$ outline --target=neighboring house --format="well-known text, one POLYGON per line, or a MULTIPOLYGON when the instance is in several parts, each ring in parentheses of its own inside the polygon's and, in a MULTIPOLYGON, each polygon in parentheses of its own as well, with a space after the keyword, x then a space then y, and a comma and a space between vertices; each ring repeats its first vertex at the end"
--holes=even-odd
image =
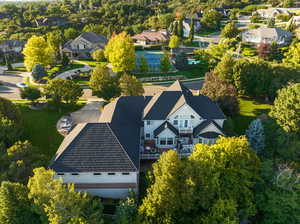
POLYGON ((26 41, 20 40, 5 40, 7 41, 2 41, 0 44, 0 51, 4 53, 15 54, 21 54, 22 51, 26 43, 26 41))
POLYGON ((143 46, 149 45, 153 45, 162 44, 166 43, 169 39, 169 36, 166 30, 162 30, 158 31, 149 30, 147 31, 143 31, 142 33, 134 35, 132 38, 137 45, 145 45, 143 46))
POLYGON ((194 20, 194 32, 198 32, 199 31, 201 27, 200 18, 202 17, 202 13, 198 12, 200 13, 196 13, 188 15, 187 15, 183 21, 183 29, 184 37, 188 37, 191 29, 192 20, 194 20))
POLYGON ((276 18, 278 15, 282 14, 286 14, 290 15, 292 14, 289 10, 285 9, 277 8, 271 8, 267 9, 259 9, 252 14, 256 14, 263 18, 268 19, 272 18, 276 18))
POLYGON ((49 17, 37 19, 35 20, 37 27, 46 26, 60 26, 67 25, 69 23, 68 18, 62 17, 52 16, 54 17, 49 17))
POLYGON ((213 9, 220 13, 221 16, 226 18, 227 17, 228 17, 230 13, 230 9, 220 8, 215 8, 213 9))
POLYGON ((242 33, 242 41, 245 42, 256 44, 264 43, 268 43, 270 44, 274 42, 275 42, 279 45, 285 45, 289 43, 292 39, 293 34, 291 32, 278 28, 274 28, 260 27, 262 28, 254 29, 247 30, 243 32, 242 33))
POLYGON ((64 46, 63 48, 63 52, 67 54, 70 58, 89 58, 93 52, 99 49, 104 49, 105 46, 108 40, 105 36, 101 35, 91 32, 85 32, 76 38, 76 39, 68 41, 64 46))
POLYGON ((299 26, 300 24, 300 16, 295 16, 291 17, 291 18, 288 22, 288 24, 293 23, 291 22, 295 23, 295 25, 299 26))
POLYGON ((175 149, 181 157, 189 155, 194 149, 194 143, 214 144, 217 138, 224 134, 222 127, 225 117, 219 107, 206 96, 193 96, 191 92, 177 80, 175 83, 165 90, 153 96, 123 96, 105 106, 98 123, 86 123, 77 125, 73 130, 64 140, 58 150, 50 168, 54 170, 57 178, 61 177, 65 183, 74 183, 76 190, 86 191, 97 196, 112 198, 122 198, 127 196, 130 189, 138 193, 138 182, 141 160, 158 159, 161 153, 170 149, 175 149))

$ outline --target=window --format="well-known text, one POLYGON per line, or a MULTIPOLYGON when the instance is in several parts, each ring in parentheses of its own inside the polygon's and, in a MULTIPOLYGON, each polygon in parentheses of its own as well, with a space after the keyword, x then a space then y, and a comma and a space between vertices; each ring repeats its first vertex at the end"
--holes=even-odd
POLYGON ((129 175, 129 173, 122 173, 122 175, 129 175))
POLYGON ((93 175, 101 175, 101 173, 93 173, 93 175))
POLYGON ((148 139, 151 137, 150 133, 146 133, 145 137, 148 139))
POLYGON ((80 175, 77 173, 71 173, 71 175, 80 175))
POLYGON ((151 123, 150 119, 149 121, 148 119, 146 122, 147 125, 150 125, 151 123))
POLYGON ((184 127, 187 128, 188 126, 188 120, 184 120, 184 127))
POLYGON ((194 119, 195 118, 192 114, 191 117, 191 119, 194 119))
POLYGON ((115 173, 108 173, 108 175, 115 175, 115 173))
POLYGON ((166 145, 166 138, 160 138, 160 145, 166 145))
POLYGON ((173 145, 174 141, 173 143, 173 138, 167 138, 167 145, 173 145))
POLYGON ((173 122, 174 123, 172 124, 177 126, 178 124, 178 120, 174 120, 173 122))
POLYGON ((57 173, 57 175, 64 175, 64 173, 57 173))

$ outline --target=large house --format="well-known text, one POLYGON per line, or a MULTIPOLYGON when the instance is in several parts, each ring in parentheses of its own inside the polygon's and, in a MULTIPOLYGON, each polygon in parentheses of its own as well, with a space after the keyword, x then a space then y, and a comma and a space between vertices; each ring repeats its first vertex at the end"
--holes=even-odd
POLYGON ((153 45, 162 44, 166 43, 169 39, 169 38, 168 34, 166 30, 155 31, 151 30, 146 30, 148 31, 143 31, 142 33, 134 35, 132 38, 137 45, 145 45, 143 46, 149 45, 153 45))
POLYGON ((0 43, 0 51, 4 53, 20 54, 22 51, 26 43, 26 41, 20 40, 5 40, 0 43))
POLYGON ((91 32, 84 32, 75 39, 69 41, 65 44, 63 48, 63 52, 67 54, 70 58, 89 58, 93 52, 99 49, 104 49, 105 46, 108 40, 105 36, 101 35, 91 32))
POLYGON ((271 43, 275 42, 279 45, 285 45, 289 43, 292 39, 293 35, 291 32, 278 28, 274 28, 260 27, 262 28, 254 29, 247 30, 243 32, 242 33, 242 41, 254 44, 267 43, 271 44, 271 43))
POLYGON ((46 26, 63 26, 68 24, 69 22, 68 18, 64 17, 52 16, 51 17, 47 17, 36 19, 35 20, 36 25, 37 27, 46 26))
POLYGON ((198 32, 199 31, 201 27, 200 18, 202 17, 202 13, 198 12, 200 13, 196 13, 188 15, 184 18, 183 23, 183 31, 184 37, 188 37, 191 30, 192 21, 194 21, 194 32, 198 32))
POLYGON ((288 10, 283 8, 271 8, 267 9, 259 9, 253 13, 256 14, 261 17, 266 19, 275 18, 279 15, 282 14, 292 15, 290 14, 292 13, 288 10))
POLYGON ((153 96, 123 96, 105 106, 98 123, 85 123, 77 125, 70 134, 66 136, 58 150, 50 168, 56 172, 56 177, 61 177, 65 183, 74 183, 76 190, 86 191, 95 195, 111 198, 122 198, 127 196, 130 189, 136 192, 138 191, 138 180, 140 168, 140 161, 158 159, 161 153, 170 149, 176 150, 181 157, 189 155, 194 149, 194 144, 214 144, 217 138, 224 134, 222 127, 226 118, 218 106, 207 97, 202 95, 194 96, 181 82, 177 81, 165 90, 153 96))

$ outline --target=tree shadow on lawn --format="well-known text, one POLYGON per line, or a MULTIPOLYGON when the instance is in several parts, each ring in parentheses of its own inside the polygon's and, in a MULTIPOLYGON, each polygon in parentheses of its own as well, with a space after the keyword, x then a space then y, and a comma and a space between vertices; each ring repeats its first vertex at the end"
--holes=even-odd
POLYGON ((64 115, 71 112, 75 111, 81 108, 84 105, 72 105, 74 106, 64 105, 62 106, 61 110, 56 109, 52 109, 46 108, 42 110, 32 110, 25 104, 18 104, 18 106, 24 119, 24 132, 21 140, 29 140, 36 148, 36 152, 45 156, 50 160, 53 156, 61 143, 64 137, 60 135, 56 129, 56 124, 59 119, 64 115))

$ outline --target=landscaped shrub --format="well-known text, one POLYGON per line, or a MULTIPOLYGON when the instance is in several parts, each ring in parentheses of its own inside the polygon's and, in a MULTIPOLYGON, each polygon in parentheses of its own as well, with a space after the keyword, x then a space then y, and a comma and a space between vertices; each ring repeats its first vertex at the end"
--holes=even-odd
POLYGON ((280 14, 275 18, 277 19, 283 21, 281 22, 285 22, 289 21, 292 16, 291 14, 280 14))

